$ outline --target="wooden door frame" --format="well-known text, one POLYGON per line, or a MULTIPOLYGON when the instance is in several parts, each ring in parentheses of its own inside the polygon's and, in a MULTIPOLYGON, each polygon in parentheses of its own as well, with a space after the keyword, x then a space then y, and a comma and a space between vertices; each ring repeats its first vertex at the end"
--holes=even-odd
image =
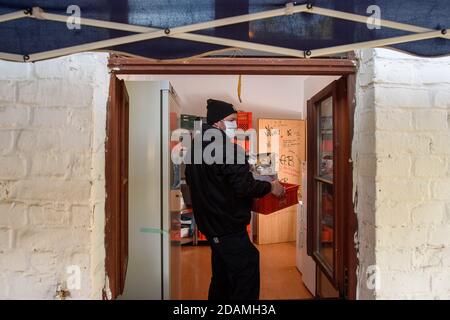
MULTIPOLYGON (((128 256, 128 155, 128 107, 123 108, 123 101, 128 101, 128 96, 125 87, 124 81, 120 81, 113 73, 110 78, 110 89, 107 110, 106 131, 105 152, 105 177, 106 183, 105 188, 106 192, 105 207, 105 271, 109 281, 109 288, 112 300, 122 294, 124 290, 128 256)), ((103 299, 108 299, 108 293, 104 287, 103 294, 103 299)))
POLYGON ((146 75, 163 74, 218 75, 234 75, 238 74, 247 75, 321 75, 334 76, 355 74, 356 70, 356 64, 353 59, 308 59, 286 58, 203 58, 169 61, 160 61, 141 58, 132 58, 114 55, 111 55, 108 66, 114 74, 118 75, 125 74, 146 75))
MULTIPOLYGON (((354 96, 356 68, 356 63, 352 54, 346 59, 308 59, 286 58, 258 58, 254 57, 238 58, 198 58, 170 61, 159 61, 142 58, 133 58, 112 54, 109 60, 109 67, 111 71, 111 82, 117 82, 117 76, 129 74, 138 75, 171 74, 194 75, 301 75, 345 76, 347 81, 349 112, 350 140, 353 136, 354 96)), ((105 232, 106 248, 115 239, 111 233, 111 226, 115 225, 115 212, 114 207, 120 195, 116 193, 114 186, 118 180, 115 176, 116 171, 112 170, 120 159, 114 156, 115 152, 110 152, 118 142, 116 126, 118 122, 118 114, 116 108, 108 108, 107 123, 106 188, 107 192, 106 205, 106 225, 105 232)), ((349 220, 349 228, 345 234, 347 260, 345 263, 348 270, 348 291, 345 296, 350 299, 356 299, 356 290, 357 280, 356 276, 357 256, 354 244, 354 231, 356 231, 356 216, 352 207, 345 220, 349 220)), ((110 287, 116 280, 112 279, 108 268, 112 259, 107 250, 106 264, 107 268, 107 274, 110 279, 110 287)), ((352 204, 352 180, 350 176, 348 198, 352 204)), ((110 89, 110 106, 114 94, 114 90, 110 89)))

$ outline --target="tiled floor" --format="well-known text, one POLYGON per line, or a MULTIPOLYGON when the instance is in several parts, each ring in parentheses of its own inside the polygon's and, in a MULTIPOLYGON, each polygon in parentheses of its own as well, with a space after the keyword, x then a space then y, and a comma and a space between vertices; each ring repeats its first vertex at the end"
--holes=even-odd
MULTIPOLYGON (((301 275, 297 269, 295 263, 295 242, 283 243, 257 246, 260 252, 261 284, 261 288, 260 299, 268 300, 277 299, 310 299, 312 296, 303 284, 301 280, 301 275)), ((181 299, 194 300, 207 299, 209 283, 211 274, 210 257, 210 248, 207 246, 185 246, 182 248, 181 261, 181 299)))

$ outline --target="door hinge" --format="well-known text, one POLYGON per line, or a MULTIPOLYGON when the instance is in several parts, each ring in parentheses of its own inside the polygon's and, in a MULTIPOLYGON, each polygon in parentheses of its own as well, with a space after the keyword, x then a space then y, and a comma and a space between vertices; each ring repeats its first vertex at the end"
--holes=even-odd
POLYGON ((348 273, 348 269, 346 266, 344 269, 344 278, 343 289, 344 299, 347 299, 348 295, 349 281, 348 273))

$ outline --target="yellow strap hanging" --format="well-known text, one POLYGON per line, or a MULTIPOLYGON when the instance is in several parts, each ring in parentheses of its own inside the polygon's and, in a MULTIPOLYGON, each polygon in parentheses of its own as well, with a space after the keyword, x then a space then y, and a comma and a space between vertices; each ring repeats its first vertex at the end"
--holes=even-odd
POLYGON ((238 84, 237 90, 239 102, 242 103, 241 95, 242 85, 242 75, 239 75, 238 84))

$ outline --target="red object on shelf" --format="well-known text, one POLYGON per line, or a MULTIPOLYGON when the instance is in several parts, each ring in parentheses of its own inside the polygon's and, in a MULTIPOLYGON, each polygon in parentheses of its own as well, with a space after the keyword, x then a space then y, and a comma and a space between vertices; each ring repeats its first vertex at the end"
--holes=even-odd
POLYGON ((324 243, 331 243, 333 240, 333 229, 329 228, 330 227, 323 226, 322 231, 322 237, 321 241, 324 243))
POLYGON ((247 130, 252 128, 252 112, 237 112, 237 125, 238 129, 247 130))
MULTIPOLYGON (((251 129, 252 127, 252 112, 237 112, 237 128, 245 131, 251 129)), ((244 150, 248 152, 250 149, 250 143, 248 139, 243 140, 235 141, 237 144, 241 146, 244 150)))
POLYGON ((286 183, 281 183, 285 189, 285 197, 280 199, 270 193, 262 198, 254 200, 252 208, 252 211, 262 214, 267 215, 294 205, 298 204, 298 192, 299 186, 297 185, 286 183))
POLYGON ((172 230, 170 233, 170 237, 172 241, 181 241, 181 231, 179 230, 172 230))
POLYGON ((331 195, 327 194, 323 194, 322 198, 323 204, 323 211, 324 213, 329 215, 333 215, 333 198, 331 195))
POLYGON ((207 239, 205 235, 204 235, 199 231, 198 230, 198 235, 197 239, 200 241, 207 241, 207 239))
POLYGON ((323 140, 322 143, 322 148, 323 152, 333 152, 333 141, 331 140, 323 140))

